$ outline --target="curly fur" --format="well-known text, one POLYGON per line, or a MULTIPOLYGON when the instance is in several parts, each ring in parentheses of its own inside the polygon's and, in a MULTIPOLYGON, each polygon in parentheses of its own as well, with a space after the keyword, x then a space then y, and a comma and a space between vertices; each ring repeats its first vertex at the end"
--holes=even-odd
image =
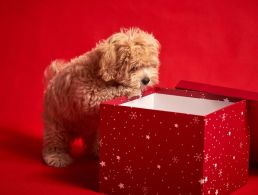
POLYGON ((124 29, 105 40, 97 44, 95 48, 88 52, 67 62, 60 60, 56 60, 47 67, 44 74, 45 81, 44 106, 44 111, 43 115, 44 123, 44 135, 43 158, 48 166, 61 167, 69 165, 72 161, 70 153, 71 142, 78 136, 82 137, 87 146, 88 152, 97 155, 97 135, 99 112, 99 106, 101 102, 107 100, 120 96, 127 96, 129 97, 141 95, 142 91, 147 87, 158 83, 159 56, 159 42, 151 35, 137 28, 124 29), (144 84, 142 80, 147 78, 149 82, 144 84))

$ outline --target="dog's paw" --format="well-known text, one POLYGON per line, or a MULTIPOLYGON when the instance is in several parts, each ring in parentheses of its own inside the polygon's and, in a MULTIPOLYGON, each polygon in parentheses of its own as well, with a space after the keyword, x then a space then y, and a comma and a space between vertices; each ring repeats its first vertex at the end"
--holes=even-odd
POLYGON ((135 90, 133 90, 128 96, 129 100, 130 99, 134 97, 141 97, 142 95, 142 91, 139 89, 135 90))
POLYGON ((67 153, 48 153, 50 154, 45 154, 44 153, 43 158, 46 164, 50 166, 59 168, 68 166, 69 165, 73 162, 73 160, 71 156, 67 153))

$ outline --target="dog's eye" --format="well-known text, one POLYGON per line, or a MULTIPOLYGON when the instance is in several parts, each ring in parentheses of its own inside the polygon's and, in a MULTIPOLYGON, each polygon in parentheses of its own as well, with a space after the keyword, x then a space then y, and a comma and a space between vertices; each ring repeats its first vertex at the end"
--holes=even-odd
POLYGON ((133 67, 129 70, 132 72, 135 72, 137 69, 137 67, 133 67))
POLYGON ((153 68, 157 68, 159 66, 157 64, 153 64, 151 65, 153 68))

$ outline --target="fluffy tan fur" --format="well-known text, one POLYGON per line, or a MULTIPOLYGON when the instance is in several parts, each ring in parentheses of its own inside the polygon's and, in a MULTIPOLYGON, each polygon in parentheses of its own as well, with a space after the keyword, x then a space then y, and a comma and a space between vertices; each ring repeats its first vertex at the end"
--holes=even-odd
POLYGON ((101 102, 107 100, 120 96, 139 96, 146 87, 154 85, 158 83, 159 56, 159 43, 152 35, 136 28, 125 29, 113 35, 106 40, 100 42, 95 48, 88 52, 67 62, 60 60, 54 61, 45 71, 46 86, 44 96, 44 111, 43 115, 44 123, 44 135, 43 158, 48 166, 61 167, 69 165, 72 161, 70 154, 71 143, 75 138, 79 136, 85 141, 89 153, 97 155, 97 136, 99 112, 99 106, 101 102))

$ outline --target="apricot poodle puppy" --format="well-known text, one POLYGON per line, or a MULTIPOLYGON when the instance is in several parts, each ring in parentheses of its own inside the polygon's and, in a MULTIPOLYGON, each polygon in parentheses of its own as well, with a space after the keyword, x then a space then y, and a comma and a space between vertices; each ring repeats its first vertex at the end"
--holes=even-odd
POLYGON ((73 161, 70 153, 71 145, 75 138, 81 137, 87 146, 87 152, 93 155, 97 155, 98 151, 97 137, 98 133, 99 108, 101 102, 120 96, 128 96, 126 97, 140 96, 143 90, 147 87, 152 86, 158 83, 159 55, 159 43, 152 35, 137 28, 124 29, 105 40, 97 44, 95 48, 88 52, 67 62, 61 60, 57 60, 51 63, 45 70, 45 76, 46 84, 44 94, 44 111, 43 115, 44 125, 44 134, 43 159, 47 165, 55 167, 64 167, 68 165, 73 161))

